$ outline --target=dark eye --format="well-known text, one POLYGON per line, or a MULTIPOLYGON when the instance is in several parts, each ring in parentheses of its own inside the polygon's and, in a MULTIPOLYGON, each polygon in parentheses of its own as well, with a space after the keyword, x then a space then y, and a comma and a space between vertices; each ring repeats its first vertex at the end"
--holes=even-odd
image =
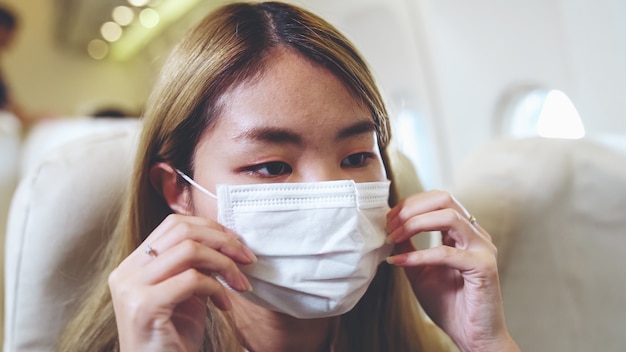
POLYGON ((254 175, 258 175, 264 177, 269 177, 278 176, 291 173, 292 171, 291 167, 287 164, 283 162, 269 162, 248 167, 248 172, 254 175))
POLYGON ((372 153, 368 153, 364 152, 363 153, 359 153, 351 155, 342 160, 341 165, 343 167, 355 168, 359 167, 364 166, 366 165, 368 161, 374 157, 372 153))

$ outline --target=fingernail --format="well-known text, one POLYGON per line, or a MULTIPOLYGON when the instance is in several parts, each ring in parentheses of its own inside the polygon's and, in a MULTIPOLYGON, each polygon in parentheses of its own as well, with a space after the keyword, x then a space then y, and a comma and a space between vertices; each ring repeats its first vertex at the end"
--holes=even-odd
POLYGON ((243 274, 241 274, 241 279, 240 279, 242 291, 246 291, 248 292, 252 291, 252 287, 249 281, 245 275, 243 274))
POLYGON ((387 222, 385 226, 385 229, 387 232, 388 233, 392 232, 390 231, 392 224, 390 220, 391 219, 387 219, 387 222))
POLYGON ((251 263, 255 263, 258 262, 258 258, 256 256, 249 248, 245 247, 244 246, 244 250, 248 258, 250 259, 251 263))
POLYGON ((394 238, 390 235, 388 235, 387 237, 386 235, 385 242, 387 244, 394 244, 395 242, 394 238))
POLYGON ((397 265, 405 263, 407 259, 407 257, 405 254, 401 254, 399 255, 391 256, 386 258, 386 260, 388 264, 397 265))

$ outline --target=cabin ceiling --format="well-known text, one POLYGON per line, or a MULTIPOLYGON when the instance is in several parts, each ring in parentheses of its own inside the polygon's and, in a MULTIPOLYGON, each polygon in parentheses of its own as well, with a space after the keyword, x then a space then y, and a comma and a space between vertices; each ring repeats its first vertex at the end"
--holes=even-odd
POLYGON ((89 51, 89 55, 96 59, 109 59, 119 61, 127 60, 140 53, 143 48, 156 40, 163 40, 163 32, 180 23, 186 24, 194 22, 194 15, 202 14, 215 7, 221 1, 207 0, 54 0, 54 15, 55 37, 59 47, 83 54, 89 51), (114 9, 118 8, 117 15, 114 22, 113 17, 114 9), (101 33, 104 24, 106 24, 107 30, 101 33))
POLYGON ((112 10, 115 6, 122 5, 128 5, 127 0, 55 0, 55 36, 58 43, 61 47, 78 52, 86 53, 86 47, 90 40, 100 37, 100 26, 105 22, 110 20, 112 10))

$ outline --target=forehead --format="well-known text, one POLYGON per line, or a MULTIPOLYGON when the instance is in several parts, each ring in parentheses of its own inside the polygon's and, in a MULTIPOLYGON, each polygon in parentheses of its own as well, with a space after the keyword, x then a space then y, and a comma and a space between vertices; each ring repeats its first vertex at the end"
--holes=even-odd
POLYGON ((262 72, 254 78, 233 87, 222 96, 219 103, 220 112, 214 129, 241 129, 250 128, 259 125, 305 130, 309 133, 327 129, 331 126, 349 125, 359 121, 372 121, 371 115, 363 103, 353 95, 346 85, 328 70, 288 49, 281 49, 272 54, 262 72))

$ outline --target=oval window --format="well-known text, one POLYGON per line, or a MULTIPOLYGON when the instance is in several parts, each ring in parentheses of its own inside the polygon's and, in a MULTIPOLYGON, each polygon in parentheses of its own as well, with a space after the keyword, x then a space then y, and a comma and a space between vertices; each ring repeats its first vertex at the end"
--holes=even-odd
POLYGON ((505 133, 514 137, 524 137, 539 136, 547 138, 553 138, 576 139, 581 138, 585 135, 585 131, 583 123, 578 112, 570 98, 562 91, 554 89, 535 89, 525 94, 514 102, 509 113, 504 117, 507 123, 505 129, 505 133))

